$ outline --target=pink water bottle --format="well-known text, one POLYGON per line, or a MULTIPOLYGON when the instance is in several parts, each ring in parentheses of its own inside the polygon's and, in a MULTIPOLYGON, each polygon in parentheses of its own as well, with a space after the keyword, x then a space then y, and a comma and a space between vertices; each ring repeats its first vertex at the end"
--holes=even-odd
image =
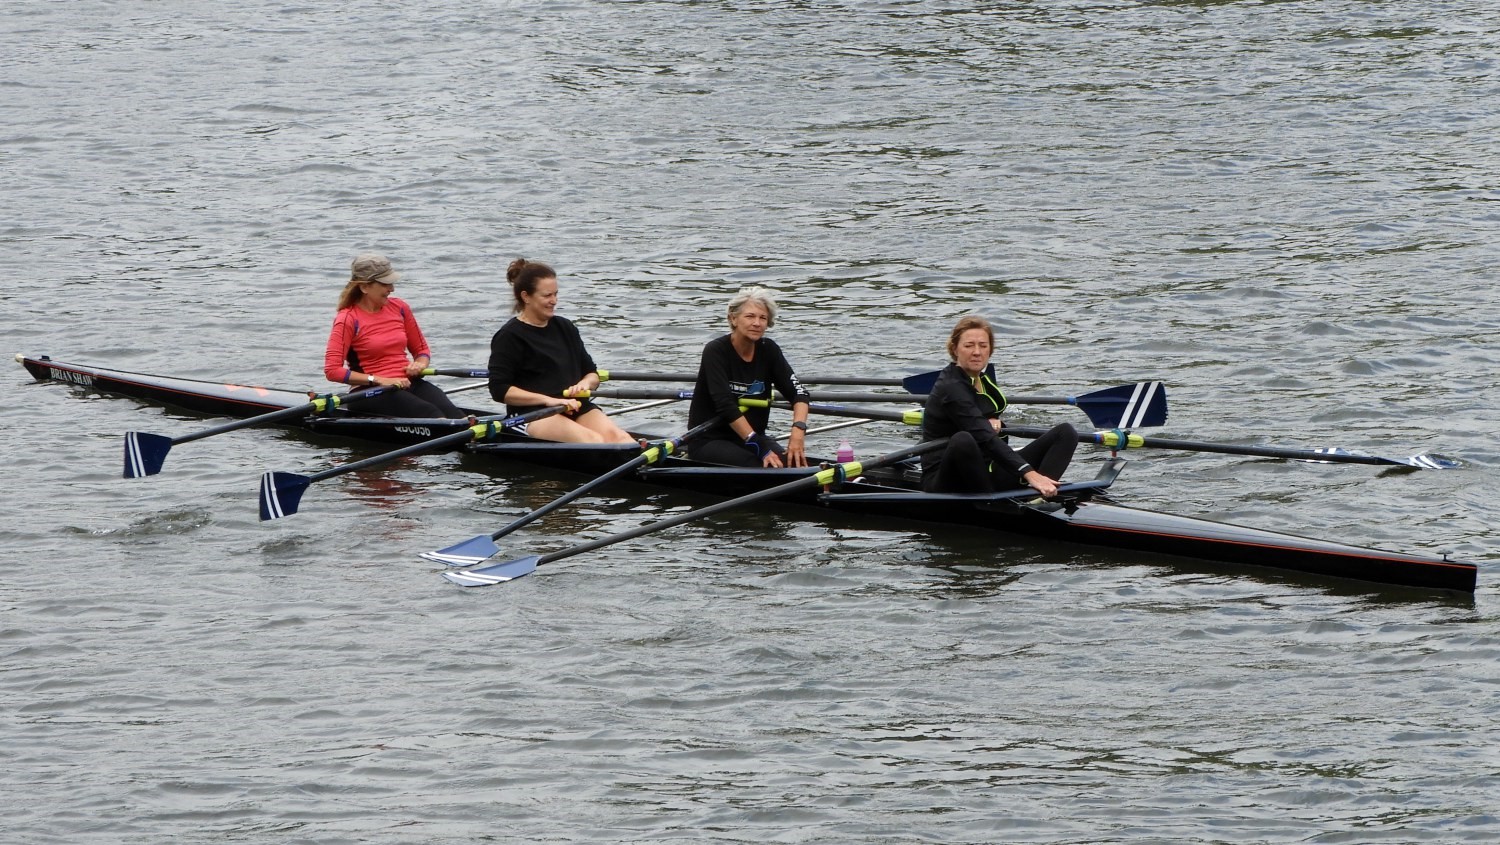
POLYGON ((854 460, 854 453, 851 445, 847 439, 842 439, 837 447, 836 460, 840 463, 846 463, 854 460))

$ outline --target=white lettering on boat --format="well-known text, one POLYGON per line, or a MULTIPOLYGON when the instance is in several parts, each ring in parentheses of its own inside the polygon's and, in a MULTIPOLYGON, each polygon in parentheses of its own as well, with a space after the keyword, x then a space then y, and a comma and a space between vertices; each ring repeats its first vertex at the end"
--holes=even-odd
POLYGON ((432 437, 432 432, 428 427, 410 426, 395 426, 395 432, 417 435, 423 437, 432 437))
POLYGON ((93 377, 88 374, 54 368, 49 368, 50 376, 53 380, 62 381, 84 386, 93 386, 94 382, 93 377))

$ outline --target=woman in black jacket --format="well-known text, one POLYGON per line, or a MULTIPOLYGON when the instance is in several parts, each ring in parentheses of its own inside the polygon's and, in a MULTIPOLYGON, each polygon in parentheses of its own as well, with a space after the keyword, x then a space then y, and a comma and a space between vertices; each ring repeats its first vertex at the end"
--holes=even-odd
POLYGON ((716 418, 718 422, 689 447, 692 458, 706 462, 749 467, 806 467, 804 440, 810 399, 778 345, 764 334, 775 322, 777 308, 770 292, 758 286, 742 289, 728 304, 729 333, 709 342, 703 351, 689 411, 690 428, 716 418), (771 399, 773 387, 793 406, 791 429, 786 448, 766 433, 769 417, 769 408, 740 408, 739 399, 771 399))
POLYGON ((981 316, 965 316, 954 326, 947 347, 952 362, 943 370, 929 394, 923 415, 923 440, 950 438, 945 448, 922 455, 923 489, 930 492, 978 493, 1029 486, 1045 497, 1056 496, 1058 480, 1069 464, 1077 445, 1077 431, 1068 423, 1059 424, 1018 451, 1007 445, 1001 415, 1007 403, 997 384, 985 375, 994 347, 993 327, 981 316))

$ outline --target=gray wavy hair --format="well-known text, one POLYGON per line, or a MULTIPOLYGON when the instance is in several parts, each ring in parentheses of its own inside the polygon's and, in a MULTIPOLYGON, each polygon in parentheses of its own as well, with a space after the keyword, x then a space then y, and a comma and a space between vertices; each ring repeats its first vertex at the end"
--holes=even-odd
POLYGON ((728 303, 728 317, 732 318, 739 314, 747 303, 755 303, 764 309, 768 314, 767 327, 774 326, 777 313, 777 306, 770 290, 760 286, 752 286, 741 289, 728 303))

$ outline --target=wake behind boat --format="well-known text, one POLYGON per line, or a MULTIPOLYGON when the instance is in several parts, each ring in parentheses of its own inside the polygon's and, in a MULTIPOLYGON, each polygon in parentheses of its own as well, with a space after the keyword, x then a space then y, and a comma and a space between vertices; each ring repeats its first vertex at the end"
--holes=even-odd
MULTIPOLYGON (((1477 564, 1441 556, 1400 553, 1129 507, 1094 494, 1111 483, 1124 461, 1108 461, 1095 483, 1085 482, 1058 505, 1036 506, 1008 493, 971 496, 921 493, 909 464, 901 463, 831 487, 807 486, 778 499, 888 521, 893 518, 924 525, 936 533, 954 529, 983 529, 1112 549, 1290 571, 1392 585, 1469 592, 1476 590, 1477 564)), ((298 408, 317 396, 300 391, 150 375, 16 355, 18 360, 36 380, 60 382, 109 394, 126 396, 200 413, 242 418, 298 408)), ((507 429, 488 439, 463 445, 473 455, 598 475, 641 455, 632 444, 589 445, 550 443, 507 429)), ((331 412, 292 415, 276 422, 307 430, 384 443, 412 444, 448 436, 472 426, 470 420, 367 417, 336 409, 331 412)), ((811 470, 762 470, 705 465, 680 457, 666 457, 637 471, 636 476, 647 483, 723 496, 769 490, 811 470)), ((444 573, 460 584, 464 573, 479 573, 472 586, 486 583, 482 572, 505 565, 462 560, 470 568, 444 573)))

